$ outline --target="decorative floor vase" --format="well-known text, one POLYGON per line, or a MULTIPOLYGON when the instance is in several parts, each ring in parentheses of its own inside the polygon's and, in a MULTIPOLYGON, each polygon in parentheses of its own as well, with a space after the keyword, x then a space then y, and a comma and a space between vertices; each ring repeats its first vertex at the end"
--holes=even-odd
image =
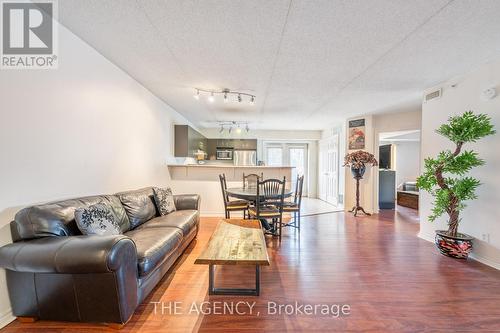
POLYGON ((472 249, 472 243, 473 237, 465 234, 459 234, 455 237, 447 235, 446 231, 442 230, 437 230, 436 232, 435 243, 439 250, 442 254, 453 258, 462 259, 467 259, 472 249))
POLYGON ((361 168, 355 168, 351 167, 351 172, 353 176, 353 178, 358 179, 362 179, 364 174, 366 170, 366 166, 363 165, 361 168))

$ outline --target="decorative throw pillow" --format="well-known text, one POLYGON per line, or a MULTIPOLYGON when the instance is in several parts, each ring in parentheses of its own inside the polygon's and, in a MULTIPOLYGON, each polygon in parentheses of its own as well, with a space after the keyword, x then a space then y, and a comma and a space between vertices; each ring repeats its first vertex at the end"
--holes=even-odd
POLYGON ((116 235, 120 234, 120 227, 117 219, 111 208, 107 205, 103 203, 98 203, 93 205, 75 210, 75 219, 78 227, 83 235, 116 235))
POLYGON ((174 199, 172 192, 170 188, 163 188, 153 187, 154 196, 155 202, 158 208, 160 215, 166 215, 176 210, 174 199))

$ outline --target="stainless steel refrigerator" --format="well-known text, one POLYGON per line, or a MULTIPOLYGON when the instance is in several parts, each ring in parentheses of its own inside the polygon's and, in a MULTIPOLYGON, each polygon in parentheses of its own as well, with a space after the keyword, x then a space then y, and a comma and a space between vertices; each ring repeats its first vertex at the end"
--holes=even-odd
POLYGON ((257 151, 255 150, 234 150, 233 157, 234 165, 245 166, 255 166, 257 163, 257 151))

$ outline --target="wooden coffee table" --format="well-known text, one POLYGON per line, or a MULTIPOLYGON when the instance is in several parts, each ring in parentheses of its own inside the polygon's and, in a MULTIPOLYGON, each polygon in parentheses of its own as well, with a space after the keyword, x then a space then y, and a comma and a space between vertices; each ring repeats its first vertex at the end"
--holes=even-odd
POLYGON ((196 259, 195 264, 209 264, 209 295, 251 295, 258 296, 260 293, 260 265, 268 266, 270 263, 267 251, 264 235, 260 221, 256 220, 230 219, 222 219, 216 228, 209 241, 207 246, 200 256, 196 259), (255 289, 231 288, 216 288, 214 282, 215 265, 255 265, 256 269, 255 274, 255 289))

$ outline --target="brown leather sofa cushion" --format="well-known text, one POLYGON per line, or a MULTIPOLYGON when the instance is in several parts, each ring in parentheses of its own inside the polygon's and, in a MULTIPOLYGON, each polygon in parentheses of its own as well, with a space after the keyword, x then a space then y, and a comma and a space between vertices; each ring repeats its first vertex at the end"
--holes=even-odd
POLYGON ((130 191, 122 192, 116 194, 120 200, 127 214, 130 221, 130 229, 133 229, 156 216, 157 212, 156 207, 154 203, 153 191, 151 187, 147 187, 142 189, 130 191))
POLYGON ((12 230, 13 240, 18 241, 24 239, 30 239, 48 236, 67 236, 82 235, 76 224, 74 213, 77 208, 90 206, 101 202, 111 207, 117 219, 122 233, 130 229, 130 223, 127 215, 118 197, 111 195, 100 195, 71 199, 32 206, 23 209, 16 214, 15 219, 11 226, 12 230))
POLYGON ((150 273, 164 261, 168 259, 173 252, 178 248, 182 240, 182 233, 178 228, 172 227, 159 227, 155 228, 137 229, 126 232, 125 235, 131 238, 136 245, 137 250, 138 268, 139 276, 144 276, 150 273))
POLYGON ((199 211, 195 210, 182 210, 178 211, 175 211, 163 216, 157 217, 141 225, 139 229, 163 227, 174 227, 179 228, 182 232, 184 236, 188 235, 191 230, 196 227, 196 225, 199 219, 199 211))

